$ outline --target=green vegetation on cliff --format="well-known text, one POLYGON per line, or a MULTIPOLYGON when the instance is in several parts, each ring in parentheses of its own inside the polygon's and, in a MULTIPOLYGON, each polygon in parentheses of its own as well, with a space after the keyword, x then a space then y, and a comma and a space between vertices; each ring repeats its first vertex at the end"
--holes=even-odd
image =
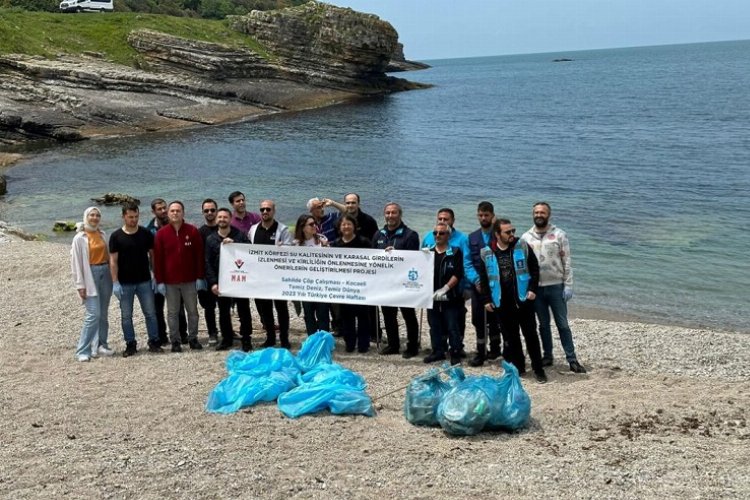
MULTIPOLYGON (((307 2, 309 0, 114 0, 114 7, 116 12, 134 12, 164 14, 176 16, 199 17, 217 19, 221 19, 229 15, 242 15, 254 10, 270 10, 299 5, 307 2)), ((0 0, 0 7, 15 7, 23 10, 57 12, 60 0, 0 0)))
POLYGON ((185 38, 218 43, 234 47, 246 48, 265 56, 266 50, 251 37, 233 30, 223 21, 150 14, 122 13, 105 13, 64 14, 41 12, 27 12, 16 9, 0 9, 0 54, 7 53, 37 55, 50 58, 60 54, 78 55, 86 52, 101 53, 106 60, 130 66, 138 66, 140 55, 127 43, 127 36, 134 29, 149 29, 185 38))

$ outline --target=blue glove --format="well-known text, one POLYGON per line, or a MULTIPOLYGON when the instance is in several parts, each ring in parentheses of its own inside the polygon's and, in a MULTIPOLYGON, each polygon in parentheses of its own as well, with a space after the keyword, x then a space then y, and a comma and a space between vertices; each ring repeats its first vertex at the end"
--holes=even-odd
POLYGON ((166 288, 165 284, 161 283, 160 283, 156 285, 156 293, 160 294, 161 295, 166 296, 166 288))
POLYGON ((155 278, 152 277, 150 281, 150 285, 152 290, 152 292, 156 293, 157 289, 157 284, 155 278))
POLYGON ((196 280, 196 290, 199 291, 206 291, 207 289, 207 284, 205 279, 200 279, 196 280))
POLYGON ((564 287, 562 296, 564 301, 567 302, 573 297, 573 292, 572 288, 566 287, 564 287))
POLYGON ((121 284, 117 281, 113 282, 113 287, 112 291, 114 296, 119 300, 121 300, 122 293, 122 289, 121 284))

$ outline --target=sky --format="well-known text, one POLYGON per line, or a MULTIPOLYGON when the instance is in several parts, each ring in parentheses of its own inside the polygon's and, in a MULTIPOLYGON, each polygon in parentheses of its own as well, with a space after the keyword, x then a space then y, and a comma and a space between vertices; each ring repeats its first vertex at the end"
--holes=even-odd
POLYGON ((377 15, 395 27, 404 46, 407 59, 421 60, 511 54, 553 52, 608 48, 674 44, 713 41, 750 39, 750 0, 324 0, 330 3, 377 15))

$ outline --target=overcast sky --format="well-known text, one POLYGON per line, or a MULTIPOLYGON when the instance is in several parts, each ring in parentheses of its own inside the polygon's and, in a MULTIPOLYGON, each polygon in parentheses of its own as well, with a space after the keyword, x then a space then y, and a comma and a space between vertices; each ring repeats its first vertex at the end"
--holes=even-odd
POLYGON ((405 57, 417 60, 526 53, 553 52, 590 49, 655 45, 727 40, 750 39, 750 0, 370 0, 326 0, 330 3, 377 15, 395 27, 405 48, 405 57))

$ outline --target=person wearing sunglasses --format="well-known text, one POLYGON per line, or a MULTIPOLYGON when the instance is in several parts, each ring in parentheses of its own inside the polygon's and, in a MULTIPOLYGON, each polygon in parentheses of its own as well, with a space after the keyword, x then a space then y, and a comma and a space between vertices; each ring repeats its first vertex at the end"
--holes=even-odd
MULTIPOLYGON (((261 347, 274 347, 276 343, 275 325, 278 324, 281 347, 289 349, 291 345, 289 341, 289 326, 290 320, 287 300, 255 299, 255 303, 262 323, 267 333, 266 340, 261 347), (275 308, 278 320, 277 324, 273 313, 275 308)), ((253 225, 248 234, 248 238, 251 244, 283 246, 292 244, 292 238, 287 226, 275 220, 275 202, 269 199, 261 201, 259 210, 261 221, 253 225)))
MULTIPOLYGON (((204 316, 208 332, 209 344, 212 346, 218 344, 218 332, 216 320, 216 296, 208 290, 202 290, 198 292, 198 299, 199 303, 204 310, 204 316)), ((216 201, 210 198, 206 198, 202 203, 201 209, 204 219, 204 224, 198 229, 203 239, 204 247, 205 248, 209 236, 217 231, 218 227, 217 222, 217 212, 218 206, 216 201)))
POLYGON ((536 329, 534 302, 539 280, 539 265, 533 250, 522 240, 515 238, 516 230, 509 219, 497 218, 492 226, 495 239, 481 253, 479 273, 485 309, 492 314, 496 312, 506 344, 503 356, 505 360, 515 365, 521 375, 525 372, 525 357, 520 339, 519 328, 524 336, 533 371, 537 381, 544 384, 548 379, 543 368, 541 350, 536 329))
POLYGON ((462 348, 462 341, 460 333, 460 318, 463 308, 463 296, 461 288, 461 281, 463 277, 463 255, 460 247, 450 246, 449 241, 452 230, 448 222, 437 222, 432 233, 434 244, 426 248, 435 253, 434 264, 434 289, 432 309, 428 309, 427 317, 430 328, 430 335, 432 352, 423 359, 426 364, 447 359, 445 353, 449 352, 451 365, 459 364, 461 359, 460 352, 462 348))

